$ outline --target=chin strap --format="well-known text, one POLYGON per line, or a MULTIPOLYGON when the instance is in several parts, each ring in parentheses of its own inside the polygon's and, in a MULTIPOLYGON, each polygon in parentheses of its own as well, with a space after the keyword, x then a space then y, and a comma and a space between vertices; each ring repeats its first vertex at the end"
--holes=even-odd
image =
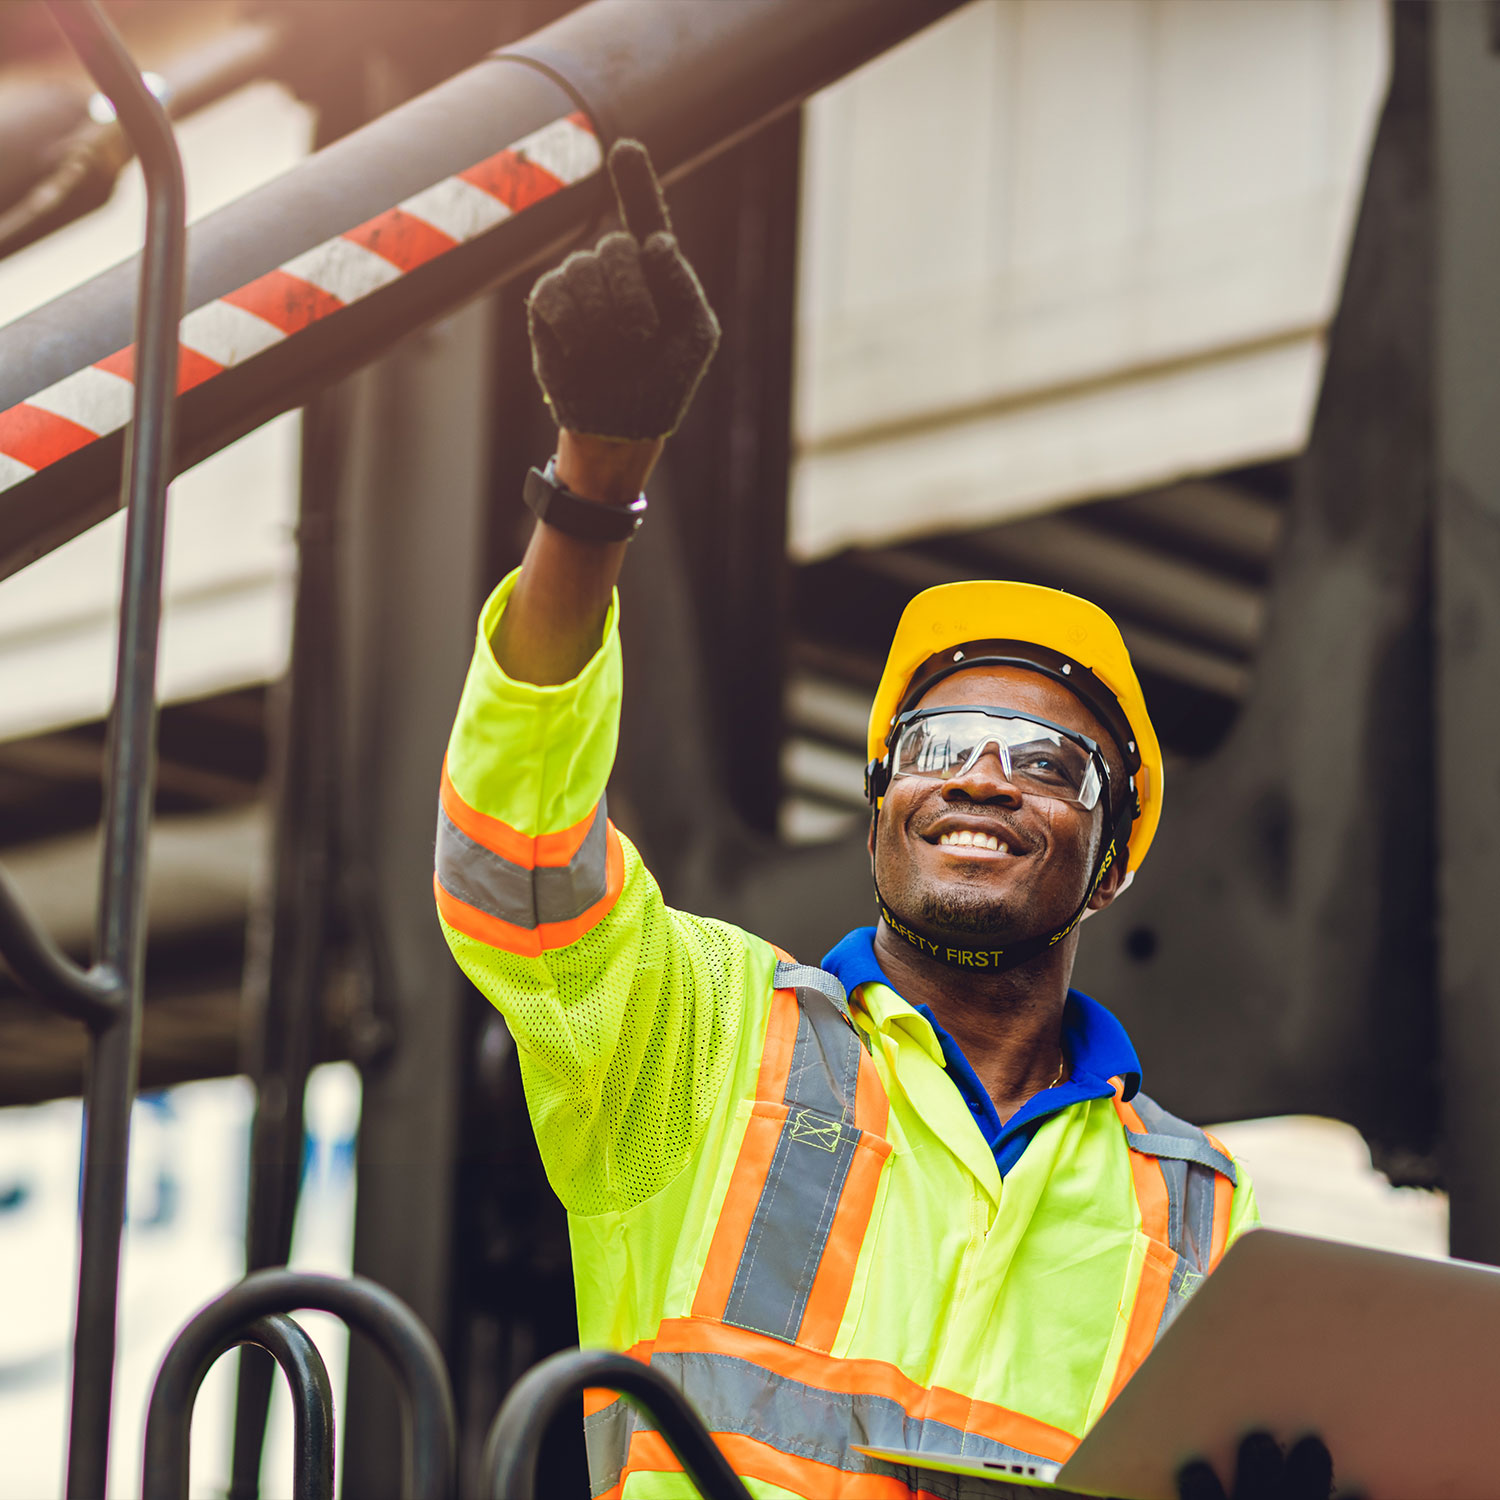
POLYGON ((980 937, 947 935, 931 936, 914 923, 895 915, 875 882, 875 891, 881 916, 890 930, 928 958, 951 966, 997 972, 1005 972, 1027 962, 1061 942, 1079 925, 1110 867, 1115 863, 1135 815, 1133 803, 1127 802, 1099 856, 1083 900, 1067 922, 1053 931, 1022 939, 1004 948, 996 948, 980 937))

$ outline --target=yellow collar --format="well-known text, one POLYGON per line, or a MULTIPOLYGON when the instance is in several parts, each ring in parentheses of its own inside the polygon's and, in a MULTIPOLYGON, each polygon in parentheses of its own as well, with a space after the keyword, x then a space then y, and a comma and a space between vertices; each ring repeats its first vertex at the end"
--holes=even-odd
POLYGON ((946 1068, 946 1061, 932 1025, 895 991, 883 983, 870 981, 857 987, 851 1000, 856 1009, 864 1013, 877 1033, 903 1033, 922 1048, 938 1066, 946 1068))

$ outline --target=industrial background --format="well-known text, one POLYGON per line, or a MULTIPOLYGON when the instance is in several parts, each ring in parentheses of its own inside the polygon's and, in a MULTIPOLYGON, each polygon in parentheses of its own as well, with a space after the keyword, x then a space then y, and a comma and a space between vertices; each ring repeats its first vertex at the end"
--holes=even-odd
MULTIPOLYGON (((574 1334, 565 1227, 536 1163, 507 1030, 451 963, 430 906, 436 779, 481 600, 525 545, 519 479, 553 444, 530 368, 522 299, 538 269, 600 228, 598 180, 561 189, 422 268, 360 248, 358 305, 282 323, 235 291, 577 107, 604 133, 642 133, 664 167, 679 235, 725 327, 722 349, 663 463, 623 587, 628 708, 609 806, 677 905, 737 921, 811 960, 870 910, 860 781, 864 719, 890 630, 914 591, 963 576, 1011 576, 1086 594, 1121 621, 1168 751, 1170 792, 1156 855, 1124 901, 1085 932, 1077 980, 1127 1022, 1162 1103, 1196 1121, 1239 1121, 1269 1209, 1300 1151, 1345 1168, 1347 1217, 1319 1228, 1455 1254, 1500 1263, 1499 977, 1489 954, 1500 809, 1500 5, 1371 0, 993 0, 915 5, 829 0, 817 25, 787 0, 734 0, 764 19, 729 88, 690 46, 698 0, 116 0, 107 8, 178 120, 192 215, 187 308, 227 308, 201 349, 214 368, 183 394, 169 536, 146 1004, 127 1257, 114 1492, 130 1494, 145 1381, 173 1327, 249 1265, 351 1266, 405 1297, 439 1337, 456 1386, 466 1475, 507 1386, 574 1334), (1332 1127, 1273 1127, 1285 1115, 1340 1121, 1360 1132, 1391 1194, 1332 1127)), ((0 797, 0 860, 63 947, 87 957, 122 535, 114 507, 135 279, 141 188, 118 133, 39 2, 0 6, 0 797)), ((0 1244, 9 1331, 0 1335, 1 1496, 55 1490, 61 1463, 83 1036, 0 975, 0 1244)), ((236 1402, 229 1360, 203 1398, 193 1482, 207 1496, 258 1466, 271 1365, 247 1357, 236 1402)), ((383 1371, 356 1337, 341 1408, 343 1493, 394 1496, 398 1426, 383 1371)), ((581 1458, 558 1432, 556 1493, 583 1493, 581 1458)), ((275 1418, 266 1474, 285 1457, 275 1418)))

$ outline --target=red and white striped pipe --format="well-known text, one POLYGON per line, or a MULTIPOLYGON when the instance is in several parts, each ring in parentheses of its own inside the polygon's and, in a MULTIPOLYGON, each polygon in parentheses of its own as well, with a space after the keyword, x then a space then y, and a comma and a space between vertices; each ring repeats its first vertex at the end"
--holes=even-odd
MULTIPOLYGON (((544 126, 506 148, 187 314, 180 325, 178 393, 194 388, 491 229, 501 221, 598 171, 602 161, 599 141, 584 116, 576 112, 544 126)), ((134 346, 127 346, 0 413, 0 493, 127 424, 132 411, 134 346)))

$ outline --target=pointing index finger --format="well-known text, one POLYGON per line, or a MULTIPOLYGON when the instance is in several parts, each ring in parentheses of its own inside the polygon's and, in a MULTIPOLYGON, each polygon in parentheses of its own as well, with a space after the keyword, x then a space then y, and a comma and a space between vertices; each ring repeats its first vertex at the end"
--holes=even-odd
POLYGON ((643 244, 653 233, 671 230, 671 221, 660 185, 645 146, 634 139, 621 139, 611 147, 607 162, 623 227, 643 244))

